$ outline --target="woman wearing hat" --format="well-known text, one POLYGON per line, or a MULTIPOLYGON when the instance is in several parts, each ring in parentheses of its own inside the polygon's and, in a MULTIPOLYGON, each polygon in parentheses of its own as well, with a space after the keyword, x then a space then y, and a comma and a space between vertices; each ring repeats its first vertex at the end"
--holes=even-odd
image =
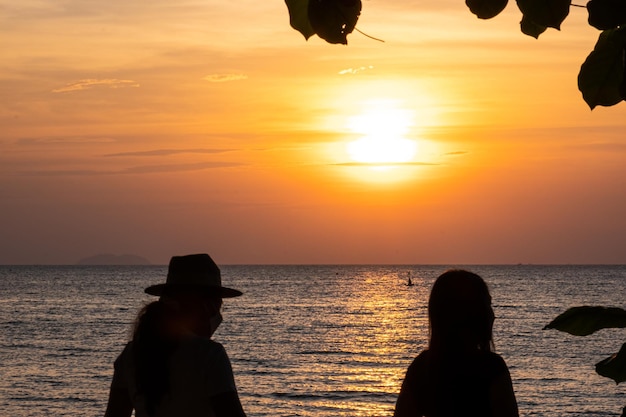
POLYGON ((170 262, 166 283, 145 288, 146 293, 161 297, 143 308, 137 318, 132 338, 115 362, 115 369, 105 417, 130 417, 134 409, 136 417, 198 417, 245 417, 236 389, 230 361, 222 345, 210 339, 222 320, 220 310, 223 298, 240 296, 242 292, 221 286, 220 270, 208 254, 173 257, 170 262))

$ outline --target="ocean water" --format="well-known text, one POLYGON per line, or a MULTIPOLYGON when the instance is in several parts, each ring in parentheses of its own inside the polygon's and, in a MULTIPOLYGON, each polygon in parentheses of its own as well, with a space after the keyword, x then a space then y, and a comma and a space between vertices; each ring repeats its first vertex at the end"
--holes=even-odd
MULTIPOLYGON (((432 282, 447 266, 222 266, 224 284, 244 291, 244 296, 224 301, 224 322, 215 335, 230 355, 243 407, 249 416, 308 417, 357 416, 378 417, 391 416, 404 373, 414 357, 426 346, 428 335, 426 304, 432 282), (405 285, 409 273, 415 284, 412 288, 405 285)), ((37 416, 103 416, 114 362, 128 338, 130 327, 140 306, 153 299, 142 292, 146 286, 164 281, 166 266, 0 266, 0 415, 16 417, 37 416)), ((494 333, 497 352, 503 356, 511 371, 521 416, 618 416, 626 401, 626 387, 595 374, 594 363, 617 351, 626 338, 625 329, 606 329, 585 338, 541 328, 566 308, 578 305, 602 305, 626 308, 626 266, 470 266, 466 268, 481 274, 490 285, 496 317, 494 333)))

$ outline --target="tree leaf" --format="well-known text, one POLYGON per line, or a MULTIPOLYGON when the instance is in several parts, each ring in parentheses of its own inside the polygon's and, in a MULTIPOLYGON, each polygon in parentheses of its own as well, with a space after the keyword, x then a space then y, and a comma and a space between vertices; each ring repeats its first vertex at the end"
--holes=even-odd
POLYGON ((569 14, 570 6, 570 0, 517 0, 517 4, 524 17, 536 24, 540 26, 551 27, 560 30, 560 26, 561 24, 569 14))
POLYGON ((284 0, 288 8, 290 19, 290 23, 291 27, 300 32, 305 38, 307 40, 315 33, 309 21, 308 10, 309 0, 284 0))
POLYGON ((590 306, 583 306, 579 307, 573 307, 558 316, 542 329, 556 329, 573 335, 584 336, 591 334, 598 330, 605 328, 622 328, 626 327, 626 310, 614 307, 590 306))
POLYGON ((539 25, 531 21, 525 16, 523 16, 521 21, 520 26, 522 33, 533 37, 537 39, 541 34, 547 30, 547 27, 539 25))
POLYGON ((466 0, 466 4, 472 13, 476 15, 478 18, 485 19, 490 19, 496 16, 503 11, 507 4, 508 4, 508 0, 466 0))
POLYGON ((309 0, 308 9, 308 15, 309 21, 313 29, 318 36, 330 43, 337 44, 347 44, 347 35, 353 31, 355 27, 361 11, 361 0, 309 0))
POLYGON ((592 0, 587 3, 586 7, 588 11, 588 24, 600 30, 606 30, 616 28, 621 25, 626 24, 626 1, 622 0, 592 0))
POLYGON ((624 81, 625 63, 626 27, 617 29, 613 29, 602 32, 593 50, 582 65, 578 77, 578 87, 582 94, 584 99, 593 111, 596 105, 607 106, 615 105, 624 99, 620 90, 624 81))
POLYGON ((613 379, 617 384, 626 381, 626 343, 624 343, 619 352, 601 361, 596 364, 596 371, 599 375, 613 379))

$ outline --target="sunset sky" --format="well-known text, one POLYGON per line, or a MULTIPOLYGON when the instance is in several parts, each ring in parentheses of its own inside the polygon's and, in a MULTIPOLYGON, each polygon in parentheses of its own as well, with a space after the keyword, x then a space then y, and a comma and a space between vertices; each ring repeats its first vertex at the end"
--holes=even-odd
POLYGON ((626 263, 626 104, 590 110, 575 85, 579 67, 596 42, 598 31, 588 26, 586 9, 573 7, 560 32, 551 28, 537 40, 519 32, 520 13, 513 1, 501 15, 485 22, 474 17, 461 0, 365 0, 357 28, 384 43, 355 32, 348 36, 348 46, 330 45, 315 36, 307 40, 289 26, 288 12, 283 0, 136 0, 0 0, 0 264, 69 264, 98 253, 137 254, 155 263, 165 263, 174 255, 208 251, 219 264, 326 263, 408 264, 529 263, 626 263), (370 150, 368 146, 382 141, 386 148, 370 150))

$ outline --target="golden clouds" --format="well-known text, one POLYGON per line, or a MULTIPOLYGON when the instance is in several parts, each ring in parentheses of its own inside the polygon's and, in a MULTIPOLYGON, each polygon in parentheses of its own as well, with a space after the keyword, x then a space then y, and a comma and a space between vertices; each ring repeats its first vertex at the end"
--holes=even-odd
POLYGON ((245 80, 248 79, 248 76, 244 74, 232 73, 218 73, 214 74, 210 74, 202 78, 205 80, 214 83, 216 83, 245 80))
POLYGON ((83 79, 76 82, 68 84, 65 86, 51 91, 54 93, 62 93, 76 91, 86 90, 98 87, 103 87, 115 89, 118 88, 126 88, 130 87, 137 88, 141 85, 132 80, 108 79, 83 79))

